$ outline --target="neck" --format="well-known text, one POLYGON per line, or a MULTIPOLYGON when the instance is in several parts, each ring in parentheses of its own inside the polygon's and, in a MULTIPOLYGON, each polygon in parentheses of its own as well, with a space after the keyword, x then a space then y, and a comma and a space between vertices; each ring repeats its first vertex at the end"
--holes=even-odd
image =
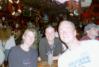
POLYGON ((48 41, 49 45, 50 45, 54 44, 54 40, 50 40, 52 41, 48 41))
POLYGON ((20 46, 22 50, 27 52, 31 49, 29 48, 26 46, 24 45, 26 44, 21 44, 20 46))

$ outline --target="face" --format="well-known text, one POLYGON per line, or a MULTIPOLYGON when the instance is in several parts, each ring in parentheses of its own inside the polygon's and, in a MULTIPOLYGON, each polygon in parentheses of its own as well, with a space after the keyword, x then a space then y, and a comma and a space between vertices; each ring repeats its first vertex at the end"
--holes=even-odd
POLYGON ((90 35, 88 36, 94 36, 94 37, 98 36, 98 30, 95 28, 93 28, 88 31, 86 32, 90 35))
POLYGON ((61 23, 58 30, 59 30, 59 35, 61 40, 66 43, 72 42, 76 36, 76 31, 75 31, 70 23, 61 23))
POLYGON ((55 36, 55 31, 53 27, 48 27, 45 31, 45 33, 47 40, 51 41, 54 40, 55 36))
POLYGON ((35 33, 34 33, 31 31, 26 31, 24 35, 23 36, 23 41, 26 45, 28 47, 32 46, 33 42, 34 44, 35 38, 35 33))

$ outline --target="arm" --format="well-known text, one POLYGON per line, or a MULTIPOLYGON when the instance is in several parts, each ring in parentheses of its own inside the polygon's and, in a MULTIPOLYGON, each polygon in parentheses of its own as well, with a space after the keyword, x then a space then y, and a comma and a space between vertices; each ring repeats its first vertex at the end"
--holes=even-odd
POLYGON ((42 39, 39 44, 39 52, 41 60, 45 60, 43 61, 47 60, 46 48, 45 45, 46 45, 44 41, 42 39))

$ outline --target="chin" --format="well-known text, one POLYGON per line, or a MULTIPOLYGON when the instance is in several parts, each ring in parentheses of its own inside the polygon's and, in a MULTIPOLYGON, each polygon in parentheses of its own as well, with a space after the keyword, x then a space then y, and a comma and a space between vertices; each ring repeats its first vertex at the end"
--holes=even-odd
POLYGON ((28 46, 32 46, 34 44, 32 43, 27 43, 28 46))

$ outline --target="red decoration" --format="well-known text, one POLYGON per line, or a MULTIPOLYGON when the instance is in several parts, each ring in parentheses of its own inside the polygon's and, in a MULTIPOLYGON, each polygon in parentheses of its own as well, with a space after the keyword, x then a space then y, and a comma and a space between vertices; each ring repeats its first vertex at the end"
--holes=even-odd
POLYGON ((75 10, 79 10, 77 11, 81 10, 81 7, 78 1, 74 0, 75 1, 70 0, 68 1, 66 1, 66 6, 69 11, 72 12, 75 10))
POLYGON ((23 6, 21 1, 19 0, 9 0, 8 4, 7 7, 8 5, 7 9, 8 13, 12 16, 18 16, 22 13, 23 6), (19 15, 17 15, 18 13, 19 15))
POLYGON ((93 17, 96 22, 96 24, 99 24, 99 1, 97 0, 93 0, 92 4, 91 5, 81 16, 81 19, 84 21, 85 20, 89 21, 87 20, 91 21, 93 17))

